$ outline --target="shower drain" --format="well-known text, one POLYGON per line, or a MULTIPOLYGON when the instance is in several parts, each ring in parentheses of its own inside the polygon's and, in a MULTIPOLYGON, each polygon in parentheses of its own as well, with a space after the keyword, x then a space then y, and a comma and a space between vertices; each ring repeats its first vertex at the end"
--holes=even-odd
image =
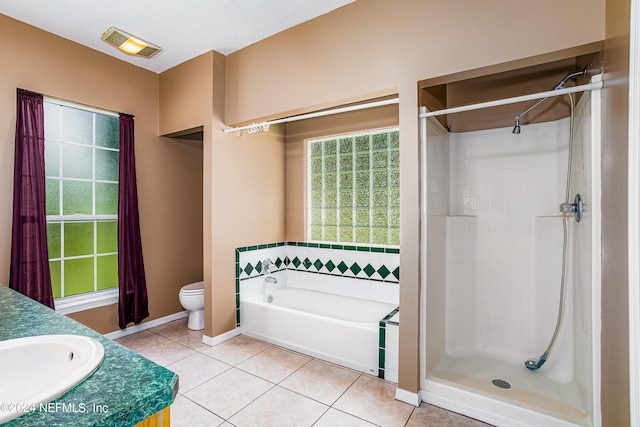
POLYGON ((500 379, 493 379, 492 382, 495 386, 500 387, 498 388, 508 389, 511 387, 510 383, 504 380, 500 379))

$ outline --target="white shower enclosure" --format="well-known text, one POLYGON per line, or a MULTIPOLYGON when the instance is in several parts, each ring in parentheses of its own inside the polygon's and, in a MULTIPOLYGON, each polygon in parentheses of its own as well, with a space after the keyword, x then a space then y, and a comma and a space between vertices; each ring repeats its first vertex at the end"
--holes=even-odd
POLYGON ((580 223, 569 219, 569 251, 565 310, 558 338, 545 364, 536 371, 525 369, 524 360, 539 357, 547 347, 558 318, 562 258, 563 228, 559 205, 564 202, 570 127, 570 117, 555 121, 522 126, 521 135, 512 134, 512 127, 459 133, 448 133, 435 118, 421 118, 422 273, 421 278, 421 400, 500 426, 600 426, 600 420, 600 116, 600 90, 583 92, 575 109, 573 127, 574 137, 571 185, 571 201, 578 192, 584 201, 585 211, 580 223))

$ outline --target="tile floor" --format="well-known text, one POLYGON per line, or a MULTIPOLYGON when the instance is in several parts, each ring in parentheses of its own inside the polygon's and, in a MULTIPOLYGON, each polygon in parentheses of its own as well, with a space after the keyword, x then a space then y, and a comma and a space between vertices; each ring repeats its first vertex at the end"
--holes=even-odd
POLYGON ((331 427, 400 426, 415 427, 419 426, 442 427, 450 426, 481 427, 487 424, 423 403, 417 408, 394 399, 396 385, 378 378, 332 364, 264 342, 241 335, 212 347, 202 344, 202 331, 192 331, 187 328, 185 318, 115 340, 145 357, 179 374, 179 393, 171 407, 171 427, 256 426, 331 427))

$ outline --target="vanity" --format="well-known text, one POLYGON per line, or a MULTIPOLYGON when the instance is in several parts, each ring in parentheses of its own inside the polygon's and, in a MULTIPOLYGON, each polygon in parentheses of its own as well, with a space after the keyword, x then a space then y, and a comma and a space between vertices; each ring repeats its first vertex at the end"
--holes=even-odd
MULTIPOLYGON (((57 398, 47 403, 35 406, 35 410, 3 423, 2 427, 32 427, 36 426, 51 427, 115 426, 166 427, 170 425, 170 407, 178 391, 178 375, 99 334, 95 331, 19 293, 0 284, 0 341, 39 335, 69 334, 86 336, 98 340, 104 348, 104 358, 99 368, 88 378, 57 398)), ((1 409, 4 402, 0 402, 1 409)))

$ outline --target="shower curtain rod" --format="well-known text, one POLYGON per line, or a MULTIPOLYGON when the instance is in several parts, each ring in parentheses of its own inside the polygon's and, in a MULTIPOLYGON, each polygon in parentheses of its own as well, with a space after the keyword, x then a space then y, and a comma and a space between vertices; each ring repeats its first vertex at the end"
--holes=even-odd
POLYGON ((550 97, 559 96, 571 93, 593 90, 600 90, 603 86, 603 81, 592 83, 561 89, 514 97, 468 105, 446 109, 438 110, 431 112, 426 112, 418 114, 420 119, 442 115, 446 114, 450 114, 504 105, 550 97))
POLYGON ((223 129, 224 133, 238 132, 239 133, 243 130, 247 130, 251 133, 264 132, 268 131, 270 125, 290 122, 313 118, 337 114, 347 112, 395 104, 399 104, 399 98, 396 98, 344 107, 323 111, 305 114, 269 121, 257 123, 253 123, 249 125, 227 129, 223 129))

